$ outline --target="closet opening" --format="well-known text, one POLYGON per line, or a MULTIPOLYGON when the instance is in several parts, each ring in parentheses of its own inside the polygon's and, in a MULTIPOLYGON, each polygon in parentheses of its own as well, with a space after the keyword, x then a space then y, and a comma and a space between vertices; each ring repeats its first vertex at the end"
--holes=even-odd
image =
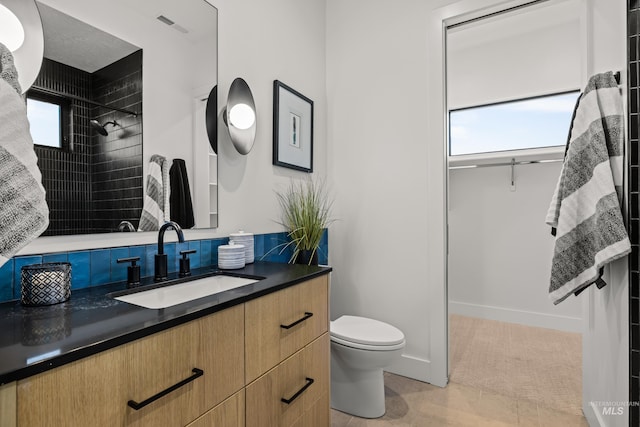
POLYGON ((448 248, 447 271, 449 358, 449 381, 512 399, 530 409, 582 418, 582 307, 579 299, 573 298, 556 305, 547 297, 554 241, 545 218, 559 176, 574 108, 584 80, 584 27, 579 0, 555 2, 535 2, 451 26, 446 29, 446 99, 448 184, 447 189, 448 248))

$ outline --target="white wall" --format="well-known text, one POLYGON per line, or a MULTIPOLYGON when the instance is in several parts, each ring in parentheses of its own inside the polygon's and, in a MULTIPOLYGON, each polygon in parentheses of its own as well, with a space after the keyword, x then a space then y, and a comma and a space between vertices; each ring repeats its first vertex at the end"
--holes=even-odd
POLYGON ((333 267, 331 298, 331 319, 346 314, 369 316, 394 325, 404 332, 407 342, 402 360, 389 370, 420 379, 430 381, 431 352, 429 332, 428 289, 429 260, 426 249, 430 238, 428 231, 428 210, 435 205, 427 196, 428 169, 424 166, 427 155, 426 129, 441 119, 428 116, 426 100, 427 86, 426 77, 430 61, 426 36, 426 16, 439 3, 416 0, 395 1, 387 0, 327 0, 327 70, 329 174, 336 190, 336 221, 330 232, 330 262, 333 267))
POLYGON ((534 326, 580 332, 582 327, 580 299, 571 298, 558 305, 553 305, 548 297, 548 290, 554 239, 544 221, 550 200, 561 170, 561 163, 546 163, 515 166, 515 191, 510 190, 511 167, 505 166, 451 170, 449 178, 449 308, 451 313, 511 322, 534 326))
POLYGON ((582 62, 580 33, 579 1, 573 0, 559 3, 545 3, 500 16, 457 27, 447 31, 447 87, 448 108, 455 109, 572 90, 581 89, 582 62))
MULTIPOLYGON (((430 360, 437 349, 431 347, 430 287, 440 285, 428 283, 427 277, 438 277, 439 265, 427 256, 431 238, 429 220, 438 216, 442 208, 441 201, 427 196, 427 191, 439 185, 439 177, 429 182, 430 169, 441 159, 428 157, 430 144, 443 144, 439 141, 429 141, 430 128, 441 126, 441 117, 430 117, 429 79, 436 79, 441 71, 429 65, 434 62, 427 34, 437 34, 440 29, 427 27, 437 8, 452 2, 430 2, 406 0, 401 4, 388 0, 327 0, 327 70, 329 173, 336 189, 336 213, 340 220, 331 229, 331 263, 335 269, 332 280, 332 318, 347 313, 371 316, 391 323, 402 329, 407 337, 407 346, 401 366, 392 367, 416 378, 430 379, 430 360)), ((585 403, 597 396, 627 400, 628 387, 627 282, 624 277, 612 281, 605 292, 590 291, 599 302, 594 305, 599 331, 588 332, 584 339, 585 403)), ((625 1, 593 0, 589 8, 594 12, 594 32, 593 71, 625 70, 625 1)), ((464 6, 471 7, 473 2, 467 1, 464 6)))
MULTIPOLYGON (((611 275, 605 278, 608 285, 601 290, 593 289, 582 299, 584 312, 588 314, 590 321, 584 325, 583 336, 583 411, 592 426, 622 427, 628 425, 628 407, 621 406, 624 411, 623 415, 603 415, 603 406, 591 402, 627 402, 629 398, 629 343, 628 268, 626 258, 616 262, 610 271, 611 275)), ((626 95, 626 7, 626 2, 621 0, 589 0, 593 30, 590 35, 591 41, 590 49, 592 54, 590 68, 592 73, 610 70, 620 70, 623 79, 622 94, 626 95)))
POLYGON ((290 177, 301 178, 307 174, 272 165, 272 128, 273 82, 276 78, 314 101, 314 176, 325 176, 327 160, 326 137, 325 2, 314 0, 210 0, 219 10, 219 103, 224 105, 231 82, 237 77, 245 78, 251 88, 257 108, 257 132, 254 147, 247 156, 240 156, 232 147, 225 129, 219 120, 219 228, 215 234, 225 236, 241 227, 246 231, 257 233, 284 231, 275 221, 279 219, 279 210, 274 191, 288 184, 290 177))
MULTIPOLYGON (((288 184, 290 176, 298 180, 307 174, 272 165, 272 127, 273 79, 279 79, 314 101, 314 176, 326 176, 327 153, 326 145, 325 18, 325 2, 313 0, 274 0, 267 2, 248 0, 208 0, 218 11, 218 64, 219 110, 223 108, 231 82, 237 77, 243 77, 251 87, 257 107, 257 134, 253 150, 245 157, 232 150, 223 122, 219 121, 219 200, 219 229, 188 230, 186 239, 224 237, 240 228, 255 233, 283 231, 275 222, 280 216, 274 191, 288 184)), ((112 3, 102 0, 79 2, 71 0, 44 0, 48 4, 143 48, 143 70, 151 70, 153 64, 161 64, 161 69, 144 73, 144 142, 145 166, 151 154, 157 152, 171 158, 178 157, 185 159, 189 168, 193 157, 191 142, 193 97, 206 86, 206 75, 196 72, 190 58, 192 47, 176 45, 169 36, 163 38, 153 34, 135 13, 95 13, 96 10, 110 10, 112 3), (160 126, 151 126, 148 118, 152 116, 160 126)), ((156 233, 117 233, 126 235, 89 235, 39 238, 21 251, 19 255, 44 252, 151 243, 157 240, 156 233)), ((162 25, 152 21, 149 25, 162 25)), ((170 35, 177 31, 168 29, 170 35)))

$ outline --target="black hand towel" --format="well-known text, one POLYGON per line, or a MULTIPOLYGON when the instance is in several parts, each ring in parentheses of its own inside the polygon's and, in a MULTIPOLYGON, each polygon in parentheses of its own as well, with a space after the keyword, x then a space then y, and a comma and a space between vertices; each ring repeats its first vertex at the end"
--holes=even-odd
POLYGON ((192 228, 195 224, 192 202, 187 174, 186 165, 184 159, 174 159, 170 171, 170 186, 171 190, 170 197, 170 210, 171 220, 175 222, 184 229, 192 228))

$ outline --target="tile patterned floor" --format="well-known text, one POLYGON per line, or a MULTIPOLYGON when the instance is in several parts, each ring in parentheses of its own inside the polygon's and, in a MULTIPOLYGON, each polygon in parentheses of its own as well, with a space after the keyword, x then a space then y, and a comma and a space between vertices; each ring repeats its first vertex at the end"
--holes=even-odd
POLYGON ((445 426, 466 427, 492 427, 511 426, 534 427, 559 427, 588 426, 584 417, 545 407, 527 400, 519 400, 506 396, 451 382, 446 388, 442 388, 385 372, 386 415, 378 419, 370 420, 354 417, 332 409, 332 427, 367 427, 371 426, 382 427, 390 426, 417 427, 445 426))

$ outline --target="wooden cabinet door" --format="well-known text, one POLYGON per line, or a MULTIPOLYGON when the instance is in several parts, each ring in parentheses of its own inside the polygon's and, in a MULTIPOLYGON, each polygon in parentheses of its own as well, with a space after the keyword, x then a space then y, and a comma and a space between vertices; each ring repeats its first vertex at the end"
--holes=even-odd
POLYGON ((329 387, 329 334, 325 333, 302 350, 299 351, 246 387, 246 426, 251 427, 263 426, 267 427, 274 426, 284 427, 298 425, 304 420, 316 416, 319 420, 310 425, 329 427, 329 423, 322 424, 329 419, 329 407, 328 403, 329 387), (290 399, 289 403, 281 401, 290 399))
POLYGON ((16 399, 17 395, 16 386, 16 382, 12 382, 4 385, 0 385, 0 427, 15 427, 17 422, 16 417, 17 408, 16 399))
POLYGON ((188 425, 187 427, 244 427, 245 423, 245 394, 243 389, 241 391, 233 395, 188 425))
POLYGON ((246 303, 245 317, 246 379, 247 383, 251 382, 283 360, 302 348, 328 330, 328 276, 325 275, 265 296, 246 303))
POLYGON ((20 381, 18 385, 18 426, 117 426, 121 425, 160 426, 184 426, 242 388, 244 384, 244 307, 240 305, 96 355, 20 381), (203 375, 136 411, 128 405, 129 401, 142 402, 192 376, 194 368, 203 370, 203 375))

